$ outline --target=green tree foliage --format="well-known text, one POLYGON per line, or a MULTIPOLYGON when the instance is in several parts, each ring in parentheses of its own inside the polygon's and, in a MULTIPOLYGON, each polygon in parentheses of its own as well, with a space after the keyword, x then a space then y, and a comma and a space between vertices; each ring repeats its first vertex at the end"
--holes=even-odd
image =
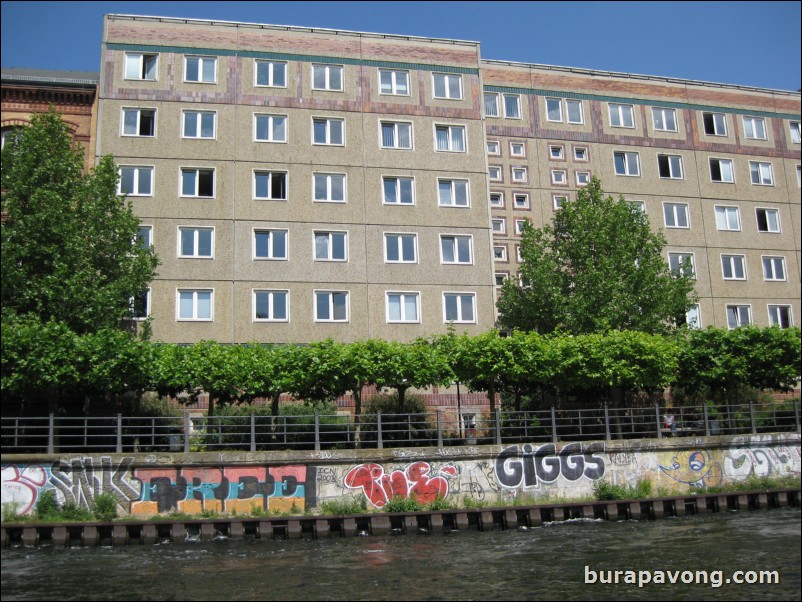
POLYGON ((507 279, 498 304, 501 324, 510 329, 536 330, 543 333, 559 330, 575 333, 605 332, 611 330, 637 330, 651 333, 664 332, 673 324, 682 323, 686 312, 695 301, 692 278, 684 274, 672 274, 662 253, 666 241, 661 233, 652 231, 646 214, 632 209, 623 198, 616 200, 604 194, 599 179, 593 178, 590 184, 579 192, 575 201, 566 203, 556 214, 552 224, 538 230, 528 225, 522 233, 520 274, 523 286, 514 279, 507 279))
POLYGON ((146 288, 153 277, 158 263, 153 251, 136 244, 138 222, 129 203, 117 194, 118 171, 111 156, 103 157, 90 175, 82 173, 83 153, 73 142, 58 114, 52 111, 32 117, 31 125, 9 140, 2 151, 2 211, 5 216, 2 225, 2 315, 35 315, 45 322, 52 319, 64 324, 78 334, 118 328, 120 320, 130 317, 132 298, 146 288))

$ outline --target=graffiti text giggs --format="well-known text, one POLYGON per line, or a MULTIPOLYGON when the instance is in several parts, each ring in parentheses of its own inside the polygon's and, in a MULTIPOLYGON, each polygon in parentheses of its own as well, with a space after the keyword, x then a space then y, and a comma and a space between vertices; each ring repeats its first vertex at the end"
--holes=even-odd
POLYGON ((561 475, 569 481, 575 481, 583 476, 595 480, 601 478, 605 472, 605 461, 595 452, 602 452, 601 445, 592 443, 584 447, 579 442, 565 445, 558 453, 554 444, 547 444, 537 448, 530 444, 510 446, 503 449, 495 461, 495 472, 500 485, 510 488, 537 486, 539 481, 552 483, 561 475))

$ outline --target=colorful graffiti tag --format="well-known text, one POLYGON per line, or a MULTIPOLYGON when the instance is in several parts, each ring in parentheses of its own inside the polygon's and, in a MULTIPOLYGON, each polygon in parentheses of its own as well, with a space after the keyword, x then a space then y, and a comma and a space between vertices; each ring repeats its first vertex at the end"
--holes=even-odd
POLYGON ((15 504, 17 514, 26 514, 31 513, 38 499, 40 489, 47 483, 47 473, 44 467, 40 465, 17 466, 13 465, 3 465, 2 470, 2 486, 1 503, 4 508, 8 504, 15 504))
POLYGON ((81 507, 91 508, 95 497, 103 493, 111 493, 121 506, 125 507, 139 498, 141 489, 140 484, 131 480, 130 467, 134 461, 134 457, 124 457, 115 463, 112 457, 104 456, 98 459, 90 457, 74 458, 67 462, 59 461, 52 464, 48 481, 58 492, 59 498, 65 503, 69 503, 81 507))
POLYGON ((753 475, 758 477, 773 476, 800 476, 800 447, 791 447, 779 446, 774 448, 765 447, 753 448, 740 448, 730 451, 724 461, 727 475, 737 479, 745 479, 753 475))
POLYGON ((712 457, 707 450, 682 450, 672 457, 670 466, 660 465, 660 469, 668 476, 676 481, 696 487, 715 486, 721 484, 723 475, 720 463, 712 457))
POLYGON ((605 473, 605 460, 599 453, 604 451, 603 445, 597 442, 588 444, 574 443, 566 445, 558 452, 554 444, 547 444, 537 447, 530 444, 516 445, 504 448, 497 457, 495 463, 495 474, 501 486, 508 488, 517 488, 522 486, 528 488, 538 486, 540 482, 553 483, 561 476, 569 481, 575 481, 584 476, 592 480, 600 479, 605 473))
POLYGON ((408 465, 405 469, 398 469, 387 473, 381 465, 373 463, 365 463, 351 468, 343 479, 347 488, 361 489, 369 502, 376 508, 382 508, 395 497, 414 498, 422 504, 430 503, 439 497, 445 498, 448 494, 449 488, 448 479, 456 476, 458 470, 452 465, 444 466, 435 471, 435 476, 429 476, 432 472, 432 467, 428 462, 420 461, 408 465))

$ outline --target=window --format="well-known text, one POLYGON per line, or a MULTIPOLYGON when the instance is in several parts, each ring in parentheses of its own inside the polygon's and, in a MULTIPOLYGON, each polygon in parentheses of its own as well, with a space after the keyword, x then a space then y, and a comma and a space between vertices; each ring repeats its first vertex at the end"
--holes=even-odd
POLYGON ((768 305, 769 322, 770 326, 777 326, 784 329, 793 326, 793 322, 791 314, 791 307, 787 305, 768 305))
POLYGON ((745 257, 742 255, 721 255, 723 275, 725 280, 746 280, 746 274, 745 257))
POLYGON ((565 195, 553 195, 553 206, 554 210, 558 210, 562 208, 568 200, 568 197, 565 195))
POLYGON ((185 76, 184 81, 188 82, 205 83, 216 83, 216 57, 185 57, 185 76))
POLYGON ((634 111, 632 105, 623 105, 610 103, 609 105, 610 125, 614 127, 634 128, 634 111))
POLYGON ((287 117, 283 115, 254 114, 254 140, 258 142, 287 142, 287 117))
POLYGON ((589 184, 591 179, 590 172, 584 171, 576 171, 576 182, 577 186, 585 186, 589 184))
POLYGON ((528 175, 526 167, 511 167, 512 175, 512 181, 518 183, 524 183, 528 181, 528 175))
POLYGON ((551 180, 552 184, 557 185, 567 185, 567 172, 564 170, 551 170, 551 180))
POLYGON ((676 275, 684 274, 689 277, 695 278, 694 253, 669 253, 669 267, 671 272, 676 275))
POLYGON ((716 206, 715 208, 717 229, 723 231, 740 231, 739 207, 723 206, 716 206))
POLYGON ((123 130, 122 135, 125 136, 151 137, 155 136, 155 117, 156 109, 123 108, 123 130))
POLYGON ((664 203, 664 219, 665 227, 670 228, 689 228, 688 209, 688 204, 672 203, 664 203))
POLYGON ((343 66, 337 65, 331 65, 313 64, 312 69, 313 78, 312 85, 312 90, 343 91, 343 66))
POLYGON ((287 84, 287 63, 283 62, 260 60, 255 60, 255 85, 262 87, 279 87, 284 88, 287 84))
POLYGON ((345 202, 346 198, 346 174, 323 174, 317 173, 313 175, 314 189, 314 200, 318 202, 345 202))
POLYGON ((654 129, 657 131, 677 132, 676 117, 675 109, 660 108, 653 107, 652 109, 654 129))
POLYGON ((179 227, 179 241, 178 256, 184 258, 212 258, 213 254, 214 232, 214 228, 183 227, 179 227))
POLYGON ((522 234, 527 223, 531 221, 528 219, 516 219, 515 222, 515 234, 520 235, 522 234))
POLYGON ((463 235, 441 235, 441 263, 448 264, 472 264, 472 237, 463 235))
POLYGON ((177 320, 211 321, 213 316, 213 290, 183 290, 179 289, 177 292, 177 320))
POLYGON ((288 238, 288 230, 254 230, 254 242, 253 255, 254 259, 279 260, 287 260, 288 238))
POLYGON ((790 122, 790 135, 792 143, 796 144, 800 144, 802 141, 802 127, 799 122, 790 122))
POLYGON ((660 178, 677 179, 683 179, 682 162, 682 157, 678 155, 658 155, 658 170, 660 178))
POLYGON ((529 198, 528 194, 519 193, 514 195, 514 209, 529 209, 529 198))
POLYGON ((549 145, 549 155, 551 159, 560 160, 564 159, 564 147, 561 145, 549 145))
POLYGON ((322 145, 344 145, 344 120, 332 118, 313 118, 313 144, 322 145))
POLYGON ((756 210, 757 228, 758 232, 765 233, 780 233, 779 213, 777 209, 757 208, 756 210))
POLYGON ((386 319, 388 323, 415 323, 419 322, 419 309, 420 295, 417 293, 404 293, 388 292, 386 295, 386 319))
POLYGON ((567 119, 567 123, 578 124, 583 124, 583 119, 582 102, 578 100, 565 99, 567 119))
POLYGON ((505 218, 493 218, 491 221, 492 230, 494 234, 504 234, 506 231, 506 222, 505 218))
POLYGON ((475 312, 474 308, 475 302, 475 295, 472 293, 443 293, 444 319, 445 322, 468 323, 475 323, 475 312))
POLYGON ((723 136, 727 135, 726 115, 722 113, 718 113, 704 112, 703 117, 704 132, 708 135, 723 136))
POLYGON ((185 197, 210 198, 214 198, 214 169, 206 168, 181 168, 181 196, 185 197))
POLYGON ((546 112, 548 121, 557 122, 563 122, 564 118, 563 105, 565 108, 565 121, 574 124, 583 124, 583 114, 581 101, 577 100, 554 98, 546 98, 546 112))
POLYGON ((462 82, 461 75, 455 74, 437 73, 433 73, 434 93, 434 98, 447 99, 462 99, 462 82))
POLYGON ((16 126, 12 126, 8 127, 3 127, 0 133, 0 148, 5 148, 6 144, 10 143, 16 140, 18 135, 22 132, 22 127, 16 126))
POLYGON ((732 160, 728 159, 711 158, 709 161, 711 178, 712 182, 729 183, 734 183, 734 172, 732 160))
POLYGON ((381 122, 381 147, 392 149, 412 149, 412 123, 388 122, 381 122))
POLYGON ((631 176, 639 176, 639 153, 635 152, 630 152, 618 151, 614 153, 614 163, 616 175, 631 176))
POLYGON ((409 73, 406 71, 390 70, 379 69, 380 93, 388 95, 399 95, 406 96, 410 94, 409 85, 409 73))
POLYGON ((131 318, 135 320, 143 320, 148 318, 150 314, 150 289, 147 289, 135 295, 131 299, 131 318))
POLYGON ((383 177, 383 201, 385 204, 410 205, 414 205, 414 179, 410 177, 383 177))
POLYGON ((574 147, 574 161, 588 161, 588 149, 585 147, 574 147))
POLYGON ((314 259, 317 261, 347 261, 347 232, 314 232, 314 259))
POLYGON ((465 139, 465 130, 464 126, 455 126, 435 125, 436 151, 466 152, 465 139))
POLYGON ((500 113, 499 114, 498 94, 494 93, 484 93, 483 97, 484 99, 484 108, 486 117, 499 117, 500 113))
POLYGON ((642 212, 641 213, 645 212, 645 201, 639 200, 626 200, 632 211, 642 212))
POLYGON ((500 146, 498 141, 487 141, 487 154, 492 155, 500 155, 500 146))
POLYGON ((152 196, 153 170, 153 166, 120 166, 120 180, 118 186, 118 194, 123 194, 131 196, 152 196))
POLYGON ((254 171, 254 199, 259 200, 287 200, 287 172, 254 171))
POLYGON ((488 171, 488 176, 489 180, 494 181, 502 181, 502 168, 498 166, 489 166, 488 171))
POLYGON ((520 96, 513 94, 503 94, 504 102, 504 117, 510 119, 521 119, 520 96))
POLYGON ((763 256, 762 260, 764 279, 767 281, 786 281, 785 259, 784 257, 774 256, 763 256))
POLYGON ((467 180, 438 180, 438 197, 440 206, 449 207, 469 207, 469 185, 467 180))
POLYGON ((137 233, 136 244, 143 249, 147 249, 151 247, 153 243, 152 233, 153 229, 152 226, 139 226, 137 233))
POLYGON ((215 123, 216 113, 211 111, 183 111, 183 138, 196 138, 211 139, 215 138, 215 123))
POLYGON ((751 180, 752 184, 759 185, 766 185, 773 186, 773 171, 772 164, 767 162, 763 162, 749 161, 751 180))
POLYGON ((125 58, 125 79, 156 81, 158 72, 158 54, 126 53, 125 58))
POLYGON ((686 313, 685 318, 685 323, 688 327, 693 329, 697 329, 701 328, 701 321, 700 308, 698 304, 693 304, 690 308, 686 313))
POLYGON ((545 98, 546 106, 547 121, 559 122, 563 122, 562 109, 562 103, 560 98, 545 98))
POLYGON ((507 250, 506 246, 493 246, 494 259, 498 261, 507 261, 507 250))
POLYGON ((315 320, 325 322, 344 322, 348 321, 348 292, 340 291, 315 291, 314 295, 315 301, 315 320))
POLYGON ((285 290, 253 290, 254 321, 280 321, 285 322, 289 320, 289 310, 288 306, 289 298, 289 292, 285 290))
POLYGON ((744 116, 743 118, 744 134, 747 139, 752 139, 767 140, 765 122, 764 118, 754 117, 748 117, 744 116))
POLYGON ((417 260, 416 248, 417 244, 417 234, 395 233, 385 234, 385 262, 390 263, 415 263, 417 260))
POLYGON ((727 305, 726 307, 728 327, 732 329, 744 326, 751 324, 751 307, 748 305, 727 305))
POLYGON ((504 208, 504 202, 503 193, 497 192, 490 192, 490 206, 496 208, 504 208))
POLYGON ((502 287, 505 281, 509 278, 509 274, 505 272, 496 272, 495 275, 495 283, 496 287, 502 287))
POLYGON ((525 144, 522 142, 510 142, 510 155, 513 157, 525 157, 526 154, 525 149, 525 144))

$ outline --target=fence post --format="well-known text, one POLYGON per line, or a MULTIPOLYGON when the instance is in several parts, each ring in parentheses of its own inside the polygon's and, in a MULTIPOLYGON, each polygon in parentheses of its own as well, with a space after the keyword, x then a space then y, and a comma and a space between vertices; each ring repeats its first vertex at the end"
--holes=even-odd
POLYGON ((800 427, 799 401, 794 401, 793 404, 795 417, 796 431, 799 432, 802 430, 800 427))
POLYGON ((184 418, 184 453, 189 453, 190 449, 191 419, 189 413, 185 413, 184 418))
POLYGON ((116 449, 116 453, 122 453, 122 414, 118 412, 117 417, 117 436, 116 449))
POLYGON ((436 411, 437 431, 437 438, 438 444, 437 442, 438 447, 443 448, 443 442, 441 426, 441 419, 439 407, 436 411))
POLYGON ((556 445, 558 441, 557 435, 556 412, 555 408, 552 404, 551 409, 552 431, 552 442, 556 445))
POLYGON ((381 417, 381 412, 379 409, 377 412, 377 448, 382 450, 383 446, 382 430, 381 417))
POLYGON ((48 432, 47 453, 50 454, 55 454, 54 437, 54 414, 49 414, 48 432))
POLYGON ((703 403, 702 408, 703 406, 703 416, 704 420, 705 430, 706 437, 710 437, 710 427, 709 420, 707 403, 703 403))
POLYGON ((496 444, 501 446, 501 430, 500 413, 500 409, 496 407, 495 412, 496 438, 496 444))
POLYGON ((662 438, 662 432, 660 416, 659 408, 659 404, 655 403, 656 428, 657 428, 657 438, 662 438))
POLYGON ((320 442, 319 421, 319 417, 318 412, 319 411, 315 410, 314 415, 314 427, 315 431, 314 433, 315 451, 320 451, 320 442))
POLYGON ((609 417, 609 410, 608 405, 605 401, 604 406, 605 433, 607 441, 611 440, 611 435, 609 417))
POLYGON ((756 434, 757 432, 754 411, 754 406, 752 400, 750 400, 749 403, 749 409, 751 426, 751 430, 752 434, 756 434))
POLYGON ((255 417, 255 413, 252 411, 250 415, 250 451, 255 453, 256 449, 256 440, 255 417))

